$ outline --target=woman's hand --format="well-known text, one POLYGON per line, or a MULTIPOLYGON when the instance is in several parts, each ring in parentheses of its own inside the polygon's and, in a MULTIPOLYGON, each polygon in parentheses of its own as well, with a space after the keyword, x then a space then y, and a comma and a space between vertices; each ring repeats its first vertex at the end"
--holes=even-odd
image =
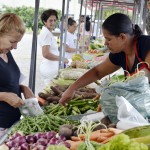
POLYGON ((24 102, 20 97, 19 98, 17 94, 11 93, 5 93, 3 97, 4 97, 3 100, 13 107, 16 108, 17 108, 23 105, 24 103, 24 102))
POLYGON ((61 99, 59 101, 60 104, 65 105, 71 100, 74 94, 74 91, 69 89, 69 87, 62 95, 61 99))
POLYGON ((20 85, 21 91, 23 94, 25 99, 31 98, 35 97, 34 93, 32 92, 30 88, 24 85, 20 85))

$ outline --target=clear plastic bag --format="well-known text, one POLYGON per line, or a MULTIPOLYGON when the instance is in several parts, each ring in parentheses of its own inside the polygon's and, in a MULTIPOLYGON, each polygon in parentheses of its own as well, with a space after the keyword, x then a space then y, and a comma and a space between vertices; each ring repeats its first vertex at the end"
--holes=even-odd
POLYGON ((44 113, 38 102, 37 98, 28 98, 30 99, 25 99, 24 102, 26 103, 19 108, 22 115, 27 116, 37 116, 44 113))
POLYGON ((139 126, 147 125, 149 124, 148 121, 146 121, 142 115, 129 103, 125 98, 121 96, 121 97, 116 96, 116 104, 118 108, 118 112, 117 117, 119 121, 117 124, 117 128, 120 129, 126 130, 127 129, 139 126))

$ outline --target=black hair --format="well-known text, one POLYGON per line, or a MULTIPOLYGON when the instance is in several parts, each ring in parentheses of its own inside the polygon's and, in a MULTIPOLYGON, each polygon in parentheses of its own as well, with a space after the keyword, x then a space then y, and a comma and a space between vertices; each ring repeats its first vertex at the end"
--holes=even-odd
POLYGON ((126 33, 130 35, 135 35, 135 37, 138 37, 142 35, 143 34, 140 28, 137 24, 133 25, 130 19, 127 15, 120 13, 116 13, 112 15, 107 18, 102 25, 102 28, 107 29, 105 30, 109 31, 109 33, 113 35, 118 36, 121 34, 119 33, 126 33))
POLYGON ((42 13, 41 18, 42 23, 44 24, 44 22, 46 22, 49 17, 53 15, 57 17, 55 18, 58 19, 58 15, 56 10, 52 9, 47 9, 49 10, 46 10, 42 13))
POLYGON ((76 21, 71 18, 68 18, 68 25, 72 26, 75 22, 76 24, 76 21))
POLYGON ((90 31, 91 23, 89 20, 86 20, 85 26, 85 30, 88 31, 90 31))

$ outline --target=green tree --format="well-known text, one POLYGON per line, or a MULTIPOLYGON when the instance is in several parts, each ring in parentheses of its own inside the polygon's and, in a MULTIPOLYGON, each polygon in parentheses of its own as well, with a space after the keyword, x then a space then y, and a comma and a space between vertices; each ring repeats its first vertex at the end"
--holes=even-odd
MULTIPOLYGON (((34 16, 35 8, 33 7, 21 6, 23 7, 14 7, 16 8, 6 6, 4 5, 2 10, 1 13, 11 12, 16 14, 20 16, 23 20, 25 24, 27 29, 32 30, 33 30, 34 22, 34 16)), ((42 13, 45 9, 43 8, 39 8, 38 19, 38 29, 41 29, 43 25, 41 21, 40 17, 42 13)), ((58 17, 59 19, 61 15, 61 11, 59 10, 57 10, 58 14, 58 17)), ((58 21, 56 25, 57 27, 58 25, 58 21)))

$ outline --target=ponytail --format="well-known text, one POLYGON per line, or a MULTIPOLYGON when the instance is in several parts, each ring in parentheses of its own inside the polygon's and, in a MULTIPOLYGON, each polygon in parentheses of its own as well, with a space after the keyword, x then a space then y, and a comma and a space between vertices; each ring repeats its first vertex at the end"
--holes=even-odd
POLYGON ((86 21, 86 23, 85 27, 86 31, 90 31, 91 24, 90 21, 86 21))
POLYGON ((143 34, 143 33, 140 27, 136 24, 131 26, 133 26, 133 32, 134 34, 137 38, 143 34))

